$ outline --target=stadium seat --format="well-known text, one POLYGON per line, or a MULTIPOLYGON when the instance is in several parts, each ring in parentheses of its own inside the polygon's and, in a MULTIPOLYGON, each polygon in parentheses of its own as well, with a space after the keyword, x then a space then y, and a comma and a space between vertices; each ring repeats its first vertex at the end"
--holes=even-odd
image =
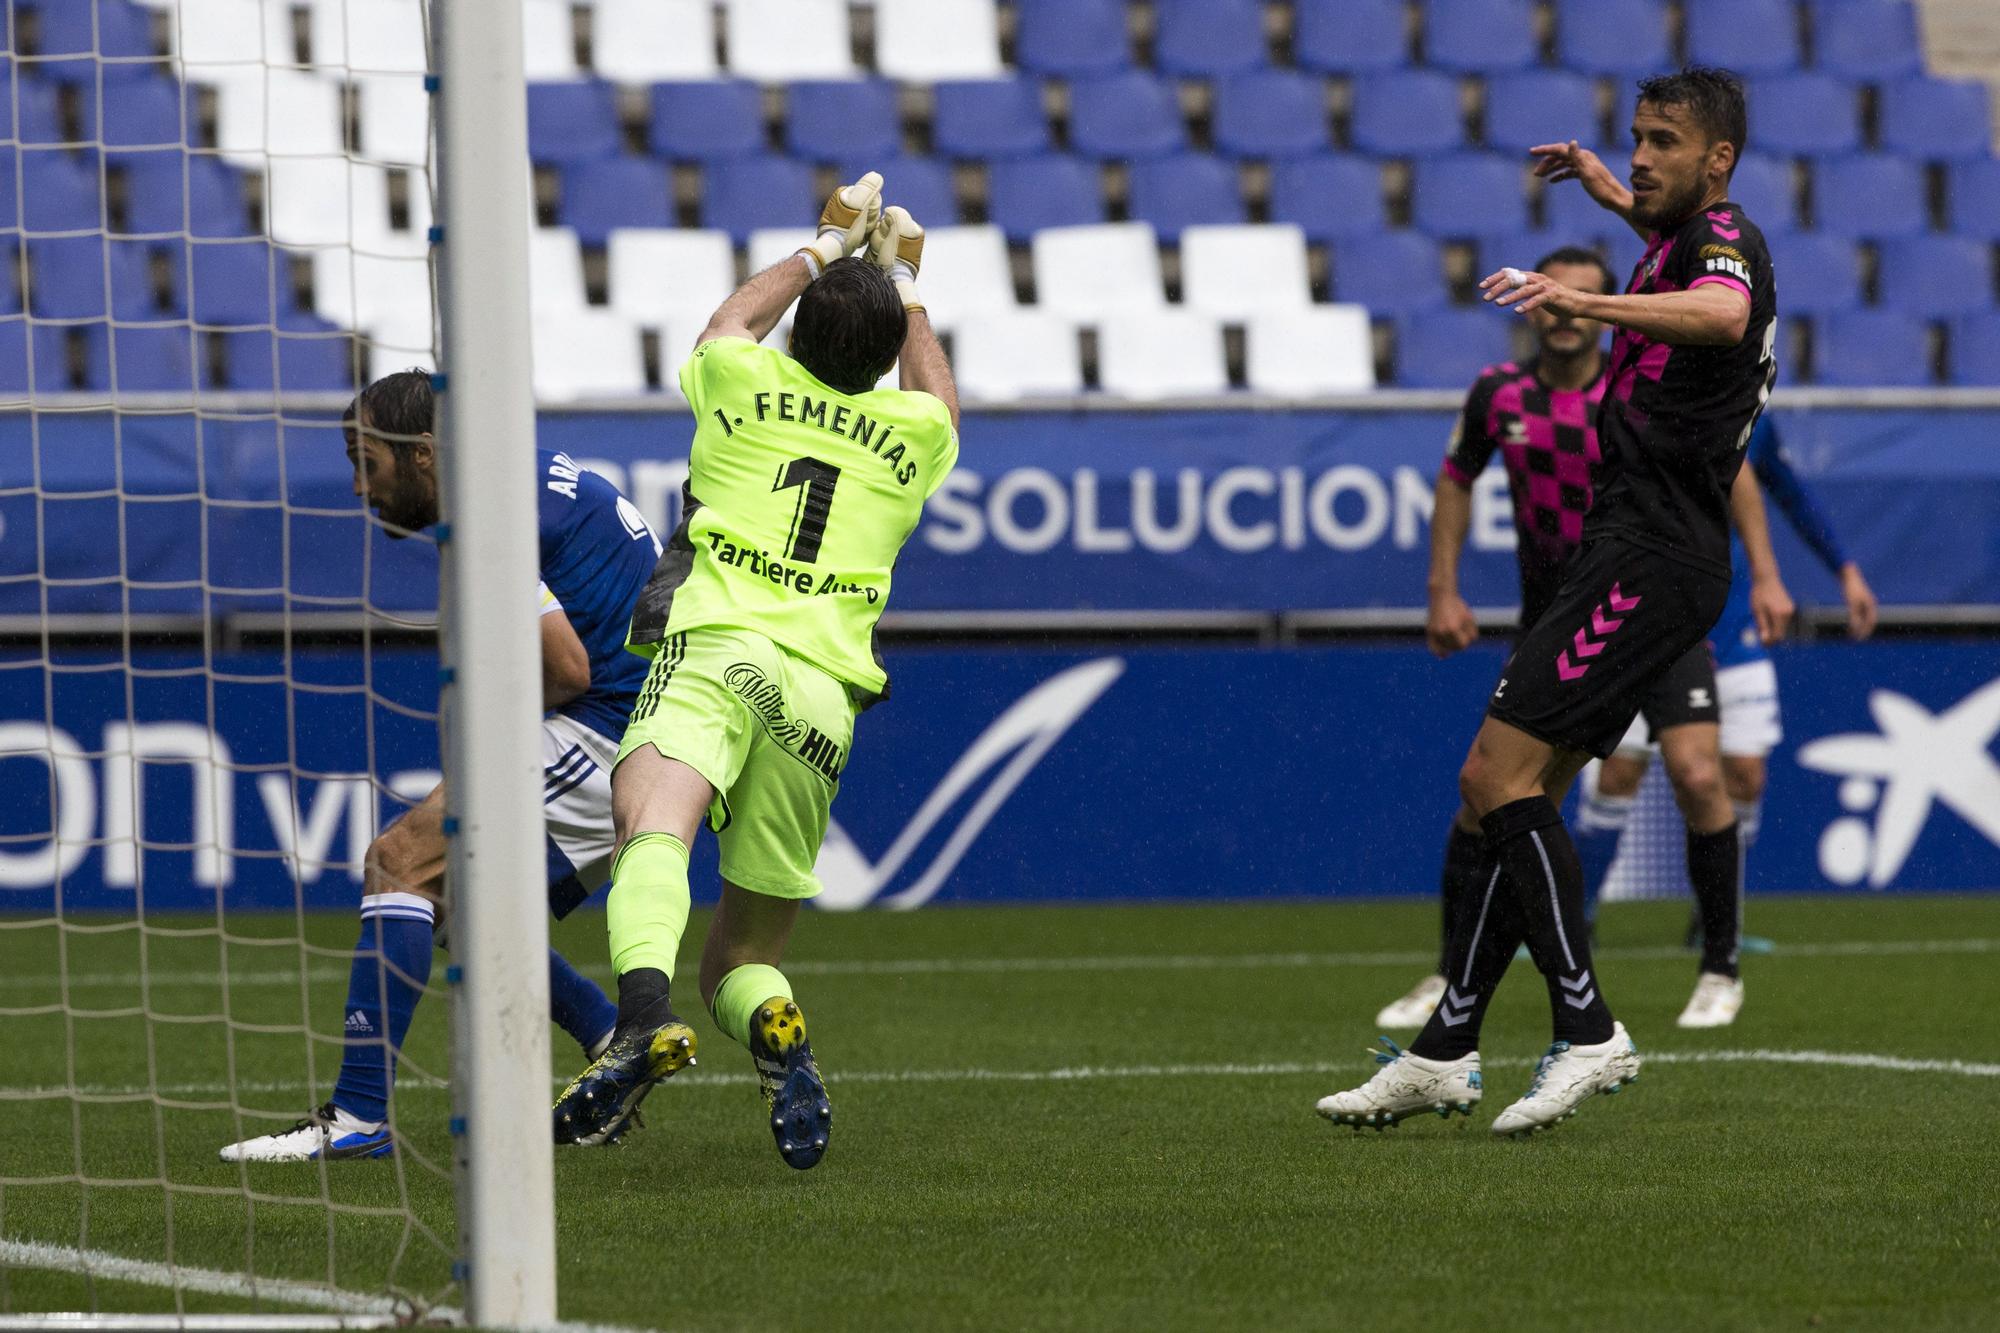
POLYGON ((1183 77, 1216 78, 1261 67, 1268 61, 1261 0, 1155 0, 1156 29, 1153 50, 1155 66, 1165 74, 1183 77))
POLYGON ((1372 334, 1366 309, 1357 305, 1335 304, 1251 315, 1245 326, 1246 384, 1251 391, 1290 397, 1371 390, 1376 386, 1372 334))
POLYGON ((248 169, 262 169, 271 157, 315 155, 338 160, 344 152, 344 119, 340 86, 336 81, 293 69, 239 69, 217 87, 215 146, 225 158, 248 169))
POLYGON ((88 320, 109 317, 128 320, 159 318, 160 312, 152 280, 149 248, 144 243, 91 236, 29 238, 26 242, 28 280, 26 310, 37 319, 88 320))
POLYGON ((1316 242, 1379 232, 1387 227, 1380 167, 1370 160, 1345 154, 1331 154, 1278 162, 1273 165, 1270 193, 1271 220, 1301 225, 1309 239, 1316 242))
POLYGON ((749 156, 712 162, 705 165, 701 225, 725 230, 741 242, 756 227, 795 224, 800 218, 815 218, 823 201, 816 194, 811 169, 791 159, 773 156, 749 156))
POLYGON ((362 157, 377 163, 422 166, 431 159, 430 97, 419 76, 365 76, 357 80, 359 148, 362 157))
POLYGON ((612 230, 607 239, 608 305, 641 324, 654 324, 683 315, 703 320, 736 288, 735 258, 730 237, 719 231, 652 226, 612 230))
POLYGON ((1525 69, 1538 62, 1540 54, 1536 33, 1534 7, 1530 0, 1427 0, 1424 9, 1424 46, 1426 62, 1433 67, 1460 72, 1490 73, 1525 69))
POLYGON ((1510 359, 1513 327, 1520 317, 1482 305, 1474 308, 1449 308, 1413 313, 1396 320, 1396 382, 1400 387, 1461 389, 1471 384, 1484 368, 1510 359))
POLYGON ((788 258, 815 239, 817 228, 810 226, 780 226, 754 229, 749 235, 745 244, 748 271, 754 274, 788 258))
POLYGON ((1956 385, 2000 387, 2000 313, 1989 312, 1960 318, 1951 322, 1948 331, 1950 382, 1956 385))
POLYGON ((593 64, 596 75, 620 84, 640 85, 663 81, 711 79, 717 76, 715 8, 710 0, 594 0, 592 34, 593 64))
POLYGON ((1228 391, 1228 377, 1221 330, 1214 318, 1196 312, 1169 308, 1147 313, 1108 314, 1098 324, 1099 385, 1105 392, 1138 401, 1221 394, 1228 391))
POLYGON ((981 160, 1045 152, 1050 146, 1050 136, 1037 82, 1024 77, 992 80, 938 83, 934 89, 933 140, 937 152, 951 157, 981 160))
POLYGON ((409 0, 320 0, 309 7, 309 38, 313 64, 352 74, 424 74, 432 68, 426 48, 424 6, 409 0))
POLYGON ((1690 63, 1724 67, 1744 75, 1786 73, 1801 65, 1797 8, 1793 0, 1685 0, 1686 46, 1690 63))
POLYGON ((1857 88, 1844 80, 1815 72, 1765 77, 1756 81, 1747 92, 1750 142, 1757 145, 1759 152, 1796 155, 1823 155, 1855 151, 1861 146, 1857 88))
POLYGON ((675 218, 667 167, 652 158, 622 157, 608 160, 574 163, 563 171, 557 220, 576 231, 585 247, 603 247, 612 229, 620 227, 652 227, 670 225, 675 218))
POLYGON ((243 75, 245 70, 296 63, 291 0, 204 0, 198 4, 177 4, 168 10, 167 26, 176 63, 175 73, 185 80, 206 83, 243 75))
POLYGON ((1433 237, 1464 237, 1521 231, 1529 225, 1526 189, 1528 170, 1523 157, 1493 153, 1461 152, 1417 159, 1414 165, 1412 181, 1413 223, 1433 237))
POLYGON ((82 327, 84 388, 122 393, 159 392, 192 393, 195 389, 194 365, 199 344, 193 331, 185 325, 120 325, 93 324, 82 327))
MULTIPOLYGON (((302 317, 279 329, 256 329, 227 333, 223 338, 227 388, 242 392, 345 392, 355 387, 356 340, 345 332, 302 317)), ((371 378, 410 366, 428 356, 431 338, 424 333, 420 347, 385 349, 379 364, 370 367, 371 378)))
POLYGON ((1921 73, 1922 57, 1915 7, 1906 0, 1840 0, 1819 5, 1814 14, 1815 64, 1826 73, 1875 83, 1921 73))
POLYGON ((1918 159, 1941 160, 1977 160, 1991 153, 1991 102, 1984 83, 1913 77, 1884 85, 1880 91, 1880 136, 1883 149, 1918 159))
POLYGON ((1095 78, 1074 80, 1070 87, 1069 136, 1073 149, 1083 155, 1103 158, 1128 159, 1163 155, 1181 150, 1187 140, 1176 91, 1168 84, 1146 72, 1128 71, 1095 78))
POLYGON ((1814 218, 1817 229, 1834 235, 1852 238, 1882 239, 1918 234, 1927 228, 1927 194, 1923 173, 1915 163, 1885 154, 1853 154, 1819 160, 1813 167, 1814 218))
POLYGON ((580 309, 587 304, 580 242, 575 233, 565 227, 538 228, 529 231, 530 304, 538 320, 543 312, 567 309, 580 309))
POLYGON ((528 153, 535 162, 562 165, 614 157, 620 152, 623 143, 613 85, 599 81, 530 84, 527 90, 528 153))
POLYGON ((1186 153, 1134 162, 1131 167, 1128 212, 1134 220, 1146 222, 1169 244, 1177 243, 1180 233, 1189 226, 1239 224, 1248 220, 1234 163, 1210 154, 1186 153))
POLYGON ((1016 298, 1005 235, 994 225, 927 227, 921 290, 933 322, 943 328, 959 328, 966 321, 1016 309, 1016 298))
POLYGON ((17 106, 8 108, 13 124, 13 137, 26 146, 68 145, 72 140, 63 125, 60 106, 61 91, 55 83, 32 78, 20 78, 12 82, 12 90, 17 106))
MULTIPOLYGON (((289 267, 289 255, 257 237, 231 241, 190 243, 168 249, 175 303, 183 308, 197 325, 212 327, 264 325, 297 309, 289 267)), ((322 253, 345 255, 347 250, 328 250, 322 253)))
POLYGON ((655 154, 678 161, 709 161, 764 152, 766 141, 761 93, 756 85, 743 80, 712 82, 671 82, 654 85, 650 95, 649 143, 655 154))
POLYGON ((1877 283, 1881 305, 1926 319, 1937 319, 1983 312, 1995 308, 1993 247, 1984 241, 1958 236, 1922 235, 1908 236, 1884 242, 1879 248, 1877 283))
POLYGON ((101 75, 104 84, 151 75, 160 56, 153 43, 151 15, 124 0, 60 0, 35 6, 40 34, 35 74, 48 80, 84 85, 94 93, 101 75), (78 59, 59 59, 65 56, 83 57, 78 59))
POLYGON ((1335 244, 1333 256, 1333 291, 1336 300, 1364 305, 1378 318, 1437 308, 1447 303, 1441 254, 1436 242, 1413 231, 1393 231, 1350 236, 1335 244))
POLYGON ((845 0, 726 0, 728 66, 734 76, 765 82, 850 77, 856 72, 852 60, 848 10, 845 0))
POLYGON ((1105 74, 1126 68, 1132 61, 1124 0, 1019 0, 1016 59, 1023 69, 1045 74, 1073 77, 1105 74))
POLYGON ((837 164, 837 172, 841 180, 853 180, 871 169, 884 176, 884 204, 902 206, 926 227, 954 225, 958 220, 959 213, 951 166, 942 160, 925 157, 881 156, 849 159, 837 164))
POLYGON ((926 83, 947 79, 982 79, 1000 77, 1005 71, 999 56, 998 22, 995 0, 875 0, 875 66, 883 76, 904 81, 926 83))
POLYGON ((1164 306, 1164 289, 1156 237, 1151 227, 1138 221, 1087 226, 1047 228, 1034 234, 1031 249, 1037 301, 1042 309, 1089 323, 1105 316, 1164 306))
POLYGON ((1042 395, 1071 395, 1083 390, 1076 325, 1043 309, 1024 308, 1013 311, 992 313, 954 328, 952 358, 956 384, 968 400, 1002 402, 1042 395))
POLYGON ((1730 183, 1730 199, 1741 206, 1767 236, 1797 229, 1798 224, 1797 187, 1791 162, 1752 151, 1745 154, 1739 161, 1730 183))
POLYGON ((1412 62, 1407 5, 1398 0, 1311 0, 1296 6, 1293 46, 1296 63, 1302 68, 1321 73, 1358 74, 1400 69, 1412 62))
POLYGON ((94 89, 77 98, 81 137, 86 141, 94 141, 106 147, 179 147, 192 142, 189 136, 195 122, 190 91, 170 78, 149 77, 107 81, 100 90, 94 89))
POLYGON ((1948 218, 1953 232, 2000 242, 2000 159, 1990 158, 1953 163, 1948 170, 1948 218))
POLYGON ((43 233, 94 230, 103 227, 102 195, 97 169, 61 149, 22 150, 17 157, 22 206, 21 224, 29 233, 43 233))
POLYGON ((1262 312, 1302 309, 1312 303, 1305 235, 1299 227, 1283 224, 1235 226, 1190 226, 1180 236, 1182 305, 1236 324, 1262 312))
POLYGON ((274 241, 290 245, 365 245, 387 249, 400 240, 402 248, 423 248, 423 233, 391 233, 388 174, 386 169, 340 158, 301 158, 273 158, 265 174, 265 212, 267 233, 274 241))
POLYGON ((1912 387, 1933 384, 1928 334, 1924 322, 1898 311, 1865 309, 1827 314, 1813 320, 1814 381, 1822 385, 1912 387))
POLYGON ((816 162, 831 162, 842 159, 884 157, 900 153, 902 138, 895 87, 881 79, 795 82, 787 90, 786 119, 786 144, 791 153, 816 162))
POLYGON ((1292 71, 1258 70, 1222 78, 1215 87, 1212 125, 1217 150, 1241 158, 1274 158, 1304 156, 1331 150, 1330 126, 1324 81, 1292 71))
POLYGON ((18 397, 31 391, 38 394, 60 393, 70 389, 67 342, 69 329, 60 325, 35 325, 31 333, 27 321, 17 318, 0 318, 0 394, 18 397), (32 376, 29 350, 33 343, 32 376))
POLYGON ((1817 233, 1793 233, 1771 238, 1771 247, 1781 308, 1786 315, 1815 315, 1860 307, 1862 301, 1859 252, 1851 240, 1817 233))
POLYGON ((646 390, 643 353, 637 325, 619 312, 596 309, 573 309, 544 315, 539 311, 531 329, 535 395, 540 402, 570 401, 596 394, 613 395, 640 393, 646 390))
POLYGON ((518 0, 522 6, 524 75, 531 82, 557 82, 578 78, 581 73, 575 54, 574 15, 567 0, 518 0))
POLYGON ((1404 156, 1443 152, 1462 147, 1465 141, 1459 86, 1455 79, 1431 70, 1367 74, 1355 80, 1351 136, 1353 146, 1361 151, 1390 156, 1404 156))
POLYGON ((1565 67, 1585 74, 1633 77, 1655 73, 1674 64, 1668 41, 1668 13, 1663 0, 1558 0, 1556 11, 1556 43, 1559 62, 1565 67))
MULTIPOLYGON (((1543 229, 1567 243, 1586 243, 1619 231, 1629 231, 1629 225, 1599 205, 1575 182, 1560 182, 1553 184, 1543 183, 1540 188, 1543 229)), ((1623 175, 1622 168, 1614 165, 1612 169, 1623 175)))
POLYGON ((988 217, 1003 228, 1011 242, 1027 242, 1041 229, 1101 223, 1107 215, 1097 166, 1063 154, 994 162, 989 170, 988 217))
POLYGON ((1575 139, 1588 144, 1598 138, 1597 93, 1590 79, 1568 70, 1536 69, 1488 78, 1483 139, 1494 150, 1522 155, 1532 145, 1575 139))
POLYGON ((1474 277, 1481 277, 1504 266, 1512 266, 1525 269, 1538 268, 1542 256, 1566 245, 1581 245, 1591 249, 1592 236, 1575 232, 1530 228, 1510 233, 1497 233, 1475 238, 1474 277))

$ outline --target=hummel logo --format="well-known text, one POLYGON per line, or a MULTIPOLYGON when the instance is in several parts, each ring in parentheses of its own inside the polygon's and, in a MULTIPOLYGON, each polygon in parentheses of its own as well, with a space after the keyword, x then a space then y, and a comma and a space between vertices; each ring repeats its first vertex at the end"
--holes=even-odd
POLYGON ((1740 228, 1731 228, 1725 225, 1732 220, 1731 214, 1725 212, 1710 212, 1705 215, 1713 225, 1714 234, 1726 240, 1735 240, 1740 238, 1741 233, 1740 228))
POLYGON ((1439 1005, 1437 1013, 1441 1022, 1448 1027, 1455 1027, 1468 1021, 1474 1010, 1478 994, 1465 995, 1460 993, 1456 987, 1448 985, 1446 993, 1439 1005))
POLYGON ((369 1035, 375 1031, 374 1027, 367 1014, 360 1010, 356 1010, 347 1015, 344 1026, 347 1033, 358 1035, 369 1035))
POLYGON ((1689 692, 1689 708, 1694 709, 1705 709, 1711 707, 1711 693, 1706 687, 1692 687, 1689 692))
POLYGON ((1572 641, 1577 660, 1572 660, 1568 649, 1559 652, 1556 664, 1559 677, 1566 682, 1581 678, 1591 668, 1589 660, 1602 652, 1610 635, 1616 632, 1623 624, 1622 617, 1640 605, 1641 597, 1623 598, 1620 584, 1615 582, 1608 596, 1608 605, 1616 615, 1606 615, 1606 604, 1602 603, 1593 609, 1589 626, 1579 628, 1572 641), (1593 632, 1599 637, 1595 641, 1589 637, 1593 632))
POLYGON ((1527 427, 1525 422, 1521 418, 1511 417, 1506 419, 1505 432, 1505 443, 1512 445, 1523 445, 1529 442, 1527 427))
POLYGON ((1565 976, 1558 978, 1564 993, 1564 1002, 1571 1007, 1580 1010, 1587 1008, 1597 995, 1593 985, 1590 972, 1586 970, 1579 973, 1573 978, 1565 976))

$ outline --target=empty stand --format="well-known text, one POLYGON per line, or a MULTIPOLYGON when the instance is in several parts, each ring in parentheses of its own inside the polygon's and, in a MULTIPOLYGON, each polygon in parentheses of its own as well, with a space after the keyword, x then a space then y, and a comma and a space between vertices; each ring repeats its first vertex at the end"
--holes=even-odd
POLYGON ((1281 224, 1248 226, 1194 226, 1181 233, 1182 302, 1186 306, 1235 324, 1264 313, 1303 309, 1311 304, 1307 250, 1303 231, 1295 226, 1281 224))
POLYGON ((968 400, 1004 401, 1040 395, 1067 395, 1083 391, 1075 325, 1045 309, 993 313, 957 328, 953 334, 953 368, 959 388, 968 400))
POLYGON ((1188 310, 1165 309, 1145 314, 1126 313, 1102 318, 1098 328, 1099 384, 1105 392, 1140 400, 1221 394, 1229 388, 1220 326, 1212 317, 1188 310))
POLYGON ((1038 304, 1043 308, 1085 322, 1138 310, 1148 310, 1164 305, 1164 291, 1156 234, 1144 223, 1129 222, 1089 226, 1050 228, 1036 233, 1031 249, 1038 304))
POLYGON ((1367 310, 1359 305, 1335 304, 1286 311, 1257 313, 1245 323, 1246 384, 1252 391, 1288 396, 1351 392, 1373 389, 1376 383, 1372 335, 1367 310))
POLYGON ((1003 73, 999 52, 998 24, 995 0, 875 0, 875 59, 877 71, 891 79, 926 82, 944 79, 984 79, 1003 73))
POLYGON ((641 324, 654 324, 689 317, 704 320, 736 287, 735 255, 729 236, 717 231, 647 227, 612 230, 607 237, 608 305, 641 324))

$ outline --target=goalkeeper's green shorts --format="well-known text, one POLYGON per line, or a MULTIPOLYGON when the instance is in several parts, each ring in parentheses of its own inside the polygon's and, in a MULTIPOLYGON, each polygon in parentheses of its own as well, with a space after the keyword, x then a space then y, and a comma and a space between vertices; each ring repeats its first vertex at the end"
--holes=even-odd
POLYGON ((756 632, 707 626, 667 635, 659 645, 621 744, 619 760, 646 744, 696 770, 718 792, 708 816, 719 842, 723 878, 745 889, 775 897, 808 898, 822 891, 813 869, 852 740, 855 708, 844 683, 756 632))

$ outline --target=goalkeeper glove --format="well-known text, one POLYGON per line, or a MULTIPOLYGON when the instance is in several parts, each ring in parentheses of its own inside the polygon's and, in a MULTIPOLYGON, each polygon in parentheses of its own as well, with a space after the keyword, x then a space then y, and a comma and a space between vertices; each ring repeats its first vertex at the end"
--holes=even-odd
POLYGON ((814 279, 830 264, 853 253, 864 245, 877 225, 880 214, 880 194, 882 179, 878 173, 868 172, 853 184, 839 188, 828 198, 820 217, 817 239, 796 253, 806 257, 814 279))
POLYGON ((884 211, 869 240, 868 257, 892 279, 907 311, 923 311, 925 307, 914 285, 921 263, 925 232, 903 207, 893 206, 884 211))

